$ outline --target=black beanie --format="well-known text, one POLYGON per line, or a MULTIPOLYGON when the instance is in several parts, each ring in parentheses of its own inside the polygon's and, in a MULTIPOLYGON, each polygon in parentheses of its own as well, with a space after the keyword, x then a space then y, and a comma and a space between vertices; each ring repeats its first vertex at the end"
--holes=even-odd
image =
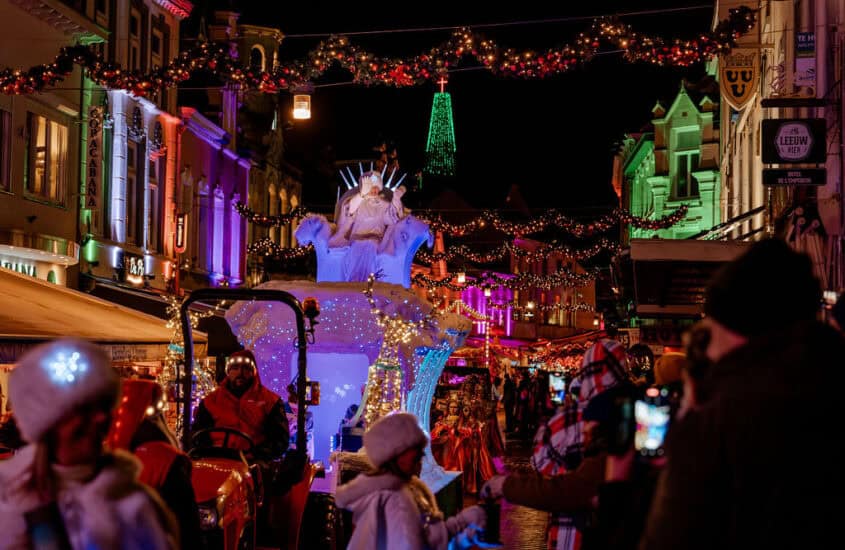
POLYGON ((812 265, 809 257, 790 248, 785 242, 775 239, 767 239, 755 243, 740 257, 722 267, 711 281, 706 293, 704 309, 705 314, 731 330, 746 336, 753 336, 775 329, 785 327, 796 322, 815 319, 820 308, 821 294, 820 283, 813 273, 812 265))

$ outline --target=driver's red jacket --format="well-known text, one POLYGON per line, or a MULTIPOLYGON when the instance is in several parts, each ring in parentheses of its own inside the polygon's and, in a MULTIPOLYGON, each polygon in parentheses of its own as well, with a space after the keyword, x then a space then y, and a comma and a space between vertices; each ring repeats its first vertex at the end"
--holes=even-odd
MULTIPOLYGON (((289 429, 282 402, 277 394, 263 386, 257 379, 249 389, 239 397, 228 388, 228 380, 224 380, 219 386, 203 399, 198 409, 193 427, 194 431, 214 427, 222 427, 236 429, 252 438, 257 455, 272 456, 279 456, 287 449, 289 438, 289 429)), ((228 447, 247 450, 247 442, 235 436, 229 438, 228 447)), ((212 442, 217 445, 222 444, 225 438, 224 433, 211 433, 212 442)))

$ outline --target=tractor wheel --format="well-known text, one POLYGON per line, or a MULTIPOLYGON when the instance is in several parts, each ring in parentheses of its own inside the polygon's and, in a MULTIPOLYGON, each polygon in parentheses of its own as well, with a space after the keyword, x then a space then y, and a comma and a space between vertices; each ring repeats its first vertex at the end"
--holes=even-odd
POLYGON ((299 546, 300 550, 336 550, 338 534, 341 529, 341 516, 335 505, 334 497, 331 493, 310 492, 308 498, 300 527, 299 546))

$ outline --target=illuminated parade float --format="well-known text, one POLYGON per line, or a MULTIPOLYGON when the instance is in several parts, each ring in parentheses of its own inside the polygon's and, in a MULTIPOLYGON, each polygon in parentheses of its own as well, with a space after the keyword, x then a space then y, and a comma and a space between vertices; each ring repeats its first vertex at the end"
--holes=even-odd
MULTIPOLYGON (((394 410, 406 410, 416 415, 424 429, 428 432, 430 407, 437 381, 451 352, 462 344, 472 326, 468 319, 458 314, 442 312, 409 289, 411 261, 420 245, 434 242, 427 224, 406 213, 400 199, 405 189, 383 172, 360 169, 357 179, 347 174, 347 192, 338 199, 334 224, 322 216, 312 214, 301 221, 295 235, 300 243, 313 245, 317 254, 317 281, 270 281, 257 287, 263 289, 283 289, 303 301, 316 299, 320 307, 319 324, 308 347, 308 378, 319 382, 322 394, 319 407, 313 411, 314 460, 327 461, 334 446, 333 439, 350 405, 360 405, 354 423, 363 420, 365 425, 394 410)), ((237 302, 225 316, 240 343, 253 351, 259 363, 262 382, 283 396, 296 375, 295 323, 289 309, 262 302, 237 302)), ((428 451, 421 477, 434 489, 448 480, 428 451)))

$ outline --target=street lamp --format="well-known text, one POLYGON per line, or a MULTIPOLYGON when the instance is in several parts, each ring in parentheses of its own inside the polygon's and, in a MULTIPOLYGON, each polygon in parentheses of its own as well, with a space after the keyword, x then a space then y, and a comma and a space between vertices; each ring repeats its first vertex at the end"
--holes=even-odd
POLYGON ((293 119, 311 119, 311 95, 313 92, 313 85, 307 83, 292 87, 293 99, 293 119))

